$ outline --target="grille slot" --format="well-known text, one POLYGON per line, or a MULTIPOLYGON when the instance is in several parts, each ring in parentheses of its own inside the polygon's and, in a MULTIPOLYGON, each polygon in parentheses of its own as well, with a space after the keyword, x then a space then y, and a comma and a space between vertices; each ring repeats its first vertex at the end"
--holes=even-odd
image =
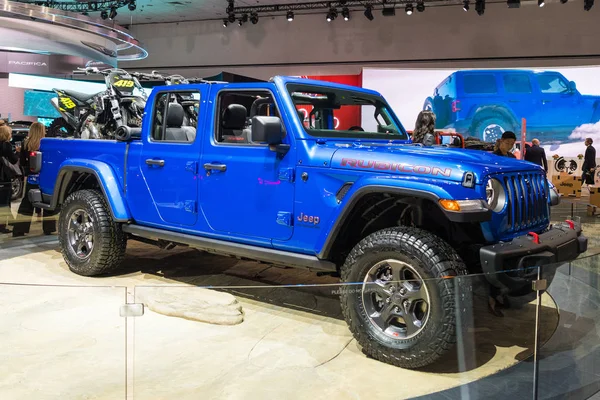
POLYGON ((527 174, 505 174, 501 180, 504 184, 508 203, 506 209, 507 217, 506 224, 499 233, 513 233, 528 229, 548 221, 548 207, 545 190, 544 178, 542 174, 525 173, 527 174))

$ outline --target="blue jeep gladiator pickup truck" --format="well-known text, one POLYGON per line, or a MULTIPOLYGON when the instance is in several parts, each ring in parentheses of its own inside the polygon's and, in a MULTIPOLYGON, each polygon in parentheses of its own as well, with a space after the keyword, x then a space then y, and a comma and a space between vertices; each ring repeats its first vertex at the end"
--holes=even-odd
POLYGON ((494 142, 507 130, 518 131, 521 127, 521 118, 526 119, 528 133, 544 138, 545 142, 556 141, 565 142, 574 129, 581 125, 600 121, 600 96, 583 95, 577 90, 575 82, 567 80, 561 73, 554 71, 520 70, 463 70, 452 73, 434 89, 433 96, 426 99, 422 108, 433 111, 436 115, 436 129, 453 129, 464 135, 470 135, 488 142, 494 142))
POLYGON ((550 208, 557 198, 540 166, 483 152, 413 144, 399 120, 380 93, 360 88, 294 78, 276 77, 265 83, 204 83, 155 87, 149 95, 141 128, 121 127, 113 140, 44 138, 39 152, 31 156, 32 173, 39 173, 39 188, 28 193, 35 206, 59 211, 59 240, 64 258, 72 272, 90 277, 115 271, 124 257, 127 240, 140 240, 168 247, 185 245, 209 252, 282 266, 297 267, 338 276, 349 285, 340 290, 341 305, 348 325, 365 353, 381 361, 406 368, 418 368, 432 363, 454 346, 461 318, 472 291, 466 273, 487 272, 490 284, 520 296, 532 291, 530 267, 573 259, 588 247, 579 223, 549 224, 550 208), (348 109, 361 114, 361 126, 334 130, 334 115, 348 109), (196 107, 182 107, 180 99, 197 99, 196 107))

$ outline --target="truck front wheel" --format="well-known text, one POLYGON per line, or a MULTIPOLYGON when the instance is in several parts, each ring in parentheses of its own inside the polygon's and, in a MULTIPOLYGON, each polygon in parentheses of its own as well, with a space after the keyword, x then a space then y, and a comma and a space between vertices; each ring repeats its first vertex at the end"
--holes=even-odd
POLYGON ((106 200, 97 190, 81 190, 73 193, 68 197, 62 206, 59 221, 59 240, 63 256, 71 271, 77 274, 85 276, 92 276, 105 274, 115 270, 121 263, 124 257, 126 248, 126 238, 120 226, 112 218, 106 200))
POLYGON ((455 251, 445 242, 435 235, 420 229, 409 227, 396 227, 375 232, 359 242, 351 252, 341 270, 342 279, 345 284, 341 291, 341 302, 343 314, 354 336, 365 354, 380 361, 400 367, 413 369, 432 364, 451 349, 456 344, 457 326, 464 328, 470 319, 462 314, 471 310, 472 290, 468 277, 451 278, 466 274, 466 267, 455 251))

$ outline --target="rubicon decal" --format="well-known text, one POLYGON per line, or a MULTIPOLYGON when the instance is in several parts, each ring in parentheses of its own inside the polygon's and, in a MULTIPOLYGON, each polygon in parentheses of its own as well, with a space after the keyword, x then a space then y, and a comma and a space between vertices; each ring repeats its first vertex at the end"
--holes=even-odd
POLYGON ((341 166, 346 166, 363 169, 371 169, 383 171, 394 171, 429 175, 450 177, 452 172, 452 168, 443 168, 417 165, 413 165, 402 163, 392 163, 380 161, 355 159, 343 158, 341 161, 341 166))

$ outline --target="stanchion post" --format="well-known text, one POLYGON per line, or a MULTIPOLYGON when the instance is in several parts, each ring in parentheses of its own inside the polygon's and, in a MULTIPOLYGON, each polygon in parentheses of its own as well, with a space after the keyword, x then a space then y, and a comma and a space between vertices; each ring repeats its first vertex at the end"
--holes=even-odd
POLYGON ((536 293, 536 307, 535 326, 534 349, 534 367, 533 390, 533 399, 538 400, 539 374, 539 360, 540 342, 539 338, 540 322, 540 317, 542 302, 542 295, 547 287, 547 281, 542 278, 542 266, 538 266, 537 275, 537 279, 533 283, 533 289, 536 293))
POLYGON ((526 119, 522 117, 521 128, 521 148, 520 157, 522 161, 524 158, 525 153, 526 133, 526 119))

